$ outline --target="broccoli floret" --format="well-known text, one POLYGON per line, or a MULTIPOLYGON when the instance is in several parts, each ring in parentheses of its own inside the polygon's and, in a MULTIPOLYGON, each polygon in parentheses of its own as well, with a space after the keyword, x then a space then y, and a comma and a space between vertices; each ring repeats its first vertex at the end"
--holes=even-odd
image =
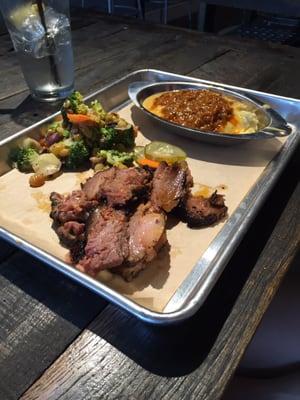
POLYGON ((102 148, 107 148, 105 149, 113 148, 118 142, 118 134, 114 127, 103 127, 101 128, 100 129, 101 136, 100 143, 102 148))
POLYGON ((69 145, 69 154, 65 161, 66 168, 75 169, 82 165, 82 164, 88 160, 89 156, 89 150, 83 140, 78 140, 80 141, 75 141, 69 145))
POLYGON ((100 147, 106 149, 110 149, 115 148, 119 149, 121 148, 125 149, 129 149, 133 148, 135 139, 133 128, 131 127, 125 130, 114 127, 101 127, 100 130, 101 136, 100 143, 100 147))
POLYGON ((106 113, 103 108, 101 104, 98 100, 95 100, 90 103, 90 108, 93 114, 94 114, 100 118, 101 119, 105 117, 106 115, 106 113))
POLYGON ((75 91, 66 99, 63 105, 63 109, 68 110, 72 110, 74 113, 79 114, 87 114, 88 110, 89 110, 88 106, 84 103, 83 98, 83 96, 77 91, 75 91))
POLYGON ((21 148, 13 149, 10 155, 10 159, 13 164, 13 166, 19 169, 20 171, 25 172, 30 172, 34 169, 32 169, 32 164, 35 162, 39 155, 37 151, 32 148, 28 147, 30 148, 21 148))
POLYGON ((134 160, 134 155, 131 151, 130 153, 124 152, 120 152, 116 150, 100 150, 97 152, 97 156, 105 160, 107 164, 114 166, 120 167, 125 166, 131 166, 134 160))
POLYGON ((135 141, 135 137, 133 127, 131 127, 128 129, 119 131, 119 143, 123 144, 126 147, 124 148, 130 149, 134 147, 135 141))
POLYGON ((61 121, 55 121, 50 124, 48 126, 47 132, 51 131, 52 133, 52 131, 55 132, 59 126, 60 128, 62 124, 61 121))
POLYGON ((63 138, 69 138, 71 134, 69 130, 65 129, 63 129, 62 134, 63 138))
POLYGON ((64 128, 63 126, 63 122, 61 121, 56 121, 49 125, 47 130, 45 134, 45 136, 47 136, 53 133, 57 133, 64 138, 68 138, 70 135, 70 131, 64 128))

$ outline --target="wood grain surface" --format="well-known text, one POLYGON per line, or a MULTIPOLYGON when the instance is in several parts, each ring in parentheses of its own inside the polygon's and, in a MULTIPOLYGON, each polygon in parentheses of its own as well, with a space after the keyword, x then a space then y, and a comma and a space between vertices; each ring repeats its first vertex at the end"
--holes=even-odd
MULTIPOLYGON (((26 399, 74 399, 89 398, 126 399, 191 398, 216 400, 224 389, 282 278, 299 243, 299 185, 287 205, 288 200, 296 185, 298 164, 296 156, 267 200, 275 199, 276 207, 265 206, 262 210, 203 307, 194 317, 180 326, 165 329, 148 326, 107 303, 97 296, 39 262, 1 241, 0 252, 0 399, 17 399, 23 392, 26 399), (278 217, 285 210, 277 225, 278 217)), ((151 67, 300 98, 300 84, 295 78, 300 68, 300 49, 201 34, 184 30, 138 23, 86 13, 86 19, 74 15, 73 31, 76 72, 76 87, 86 94, 135 69, 151 67)), ((0 79, 0 138, 5 137, 55 111, 57 106, 37 103, 30 99, 7 34, 0 37, 0 65, 2 73, 0 79)))

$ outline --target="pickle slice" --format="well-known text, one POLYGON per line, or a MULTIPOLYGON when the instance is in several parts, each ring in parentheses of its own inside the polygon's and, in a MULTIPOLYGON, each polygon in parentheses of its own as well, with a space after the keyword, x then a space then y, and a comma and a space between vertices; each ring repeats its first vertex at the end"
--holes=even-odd
POLYGON ((134 156, 135 160, 137 160, 145 158, 145 147, 143 146, 136 146, 134 149, 134 156))
POLYGON ((186 154, 180 147, 164 142, 154 141, 145 146, 145 157, 148 159, 160 162, 165 161, 170 164, 186 159, 186 154))

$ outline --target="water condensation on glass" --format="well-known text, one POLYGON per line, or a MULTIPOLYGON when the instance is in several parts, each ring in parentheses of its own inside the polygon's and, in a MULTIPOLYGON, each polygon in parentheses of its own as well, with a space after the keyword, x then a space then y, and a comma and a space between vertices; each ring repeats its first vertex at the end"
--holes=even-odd
POLYGON ((44 8, 45 23, 47 28, 47 36, 39 15, 38 10, 36 5, 27 5, 13 10, 10 16, 10 31, 16 52, 17 51, 28 53, 35 58, 40 58, 55 54, 57 47, 67 45, 71 43, 70 25, 68 17, 65 15, 57 12, 52 8, 48 6, 44 8))

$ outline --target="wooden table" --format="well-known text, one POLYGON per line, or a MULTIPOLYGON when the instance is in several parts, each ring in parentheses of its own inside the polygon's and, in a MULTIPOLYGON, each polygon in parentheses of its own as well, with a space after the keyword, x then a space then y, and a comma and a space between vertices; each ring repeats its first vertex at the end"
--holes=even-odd
MULTIPOLYGON (((146 325, 26 254, 1 241, 0 251, 0 399, 69 399, 218 399, 224 391, 261 319, 294 257, 299 244, 300 226, 300 186, 297 182, 299 165, 295 156, 290 163, 204 305, 194 317, 181 325, 164 328, 146 325)), ((86 12, 84 18, 74 17, 74 43, 76 66, 76 87, 85 94, 133 70, 146 67, 154 67, 192 76, 271 92, 287 96, 300 97, 300 82, 297 78, 300 65, 300 49, 218 37, 167 27, 140 24, 135 21, 123 21, 86 12)), ((0 39, 0 112, 1 138, 37 121, 54 110, 54 106, 35 103, 30 98, 8 36, 2 35, 0 39)))

